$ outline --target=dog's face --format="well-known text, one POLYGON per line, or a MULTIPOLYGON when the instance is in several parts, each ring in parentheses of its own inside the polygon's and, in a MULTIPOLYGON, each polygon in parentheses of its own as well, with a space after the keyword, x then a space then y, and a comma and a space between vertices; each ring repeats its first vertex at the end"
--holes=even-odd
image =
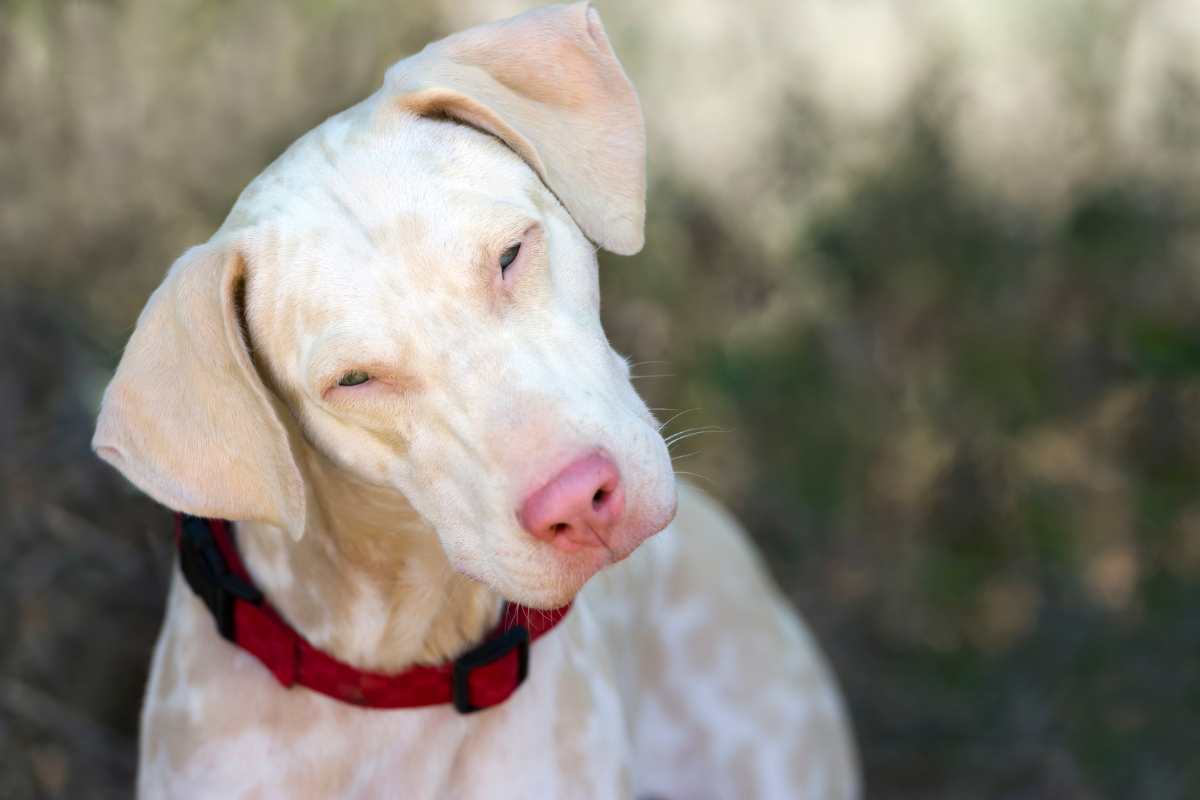
POLYGON ((608 45, 594 11, 581 4, 547 9, 454 36, 393 67, 382 91, 306 135, 246 190, 217 238, 181 258, 146 308, 106 397, 94 442, 98 452, 159 501, 190 513, 269 521, 302 535, 317 487, 307 486, 296 448, 311 447, 354 479, 400 492, 436 532, 452 565, 516 601, 545 608, 564 603, 601 566, 623 557, 670 521, 675 505, 674 473, 654 419, 630 385, 627 362, 610 347, 600 325, 596 243, 621 253, 640 249, 644 193, 644 136, 636 98, 608 45))
POLYGON ((669 522, 674 508, 674 484, 670 461, 654 420, 630 384, 627 362, 610 347, 600 324, 596 250, 529 166, 499 141, 468 126, 398 114, 347 151, 305 168, 319 190, 276 204, 257 238, 266 243, 251 252, 244 307, 254 352, 311 443, 339 467, 372 484, 396 488, 433 525, 452 564, 512 599, 543 607, 563 603, 605 562, 623 557, 669 522), (611 527, 597 533, 597 547, 568 547, 530 535, 519 520, 522 502, 572 462, 598 451, 616 465, 625 508, 611 527))

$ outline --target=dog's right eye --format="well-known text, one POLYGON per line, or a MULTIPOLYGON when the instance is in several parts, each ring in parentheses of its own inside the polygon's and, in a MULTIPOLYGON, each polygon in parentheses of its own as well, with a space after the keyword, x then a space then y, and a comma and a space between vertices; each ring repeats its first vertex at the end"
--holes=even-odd
POLYGON ((499 263, 502 273, 508 269, 508 268, 518 256, 520 249, 520 244, 514 244, 505 250, 500 256, 499 263))
POLYGON ((347 387, 360 385, 368 381, 370 377, 365 371, 357 370, 351 370, 342 375, 338 382, 339 386, 347 387))

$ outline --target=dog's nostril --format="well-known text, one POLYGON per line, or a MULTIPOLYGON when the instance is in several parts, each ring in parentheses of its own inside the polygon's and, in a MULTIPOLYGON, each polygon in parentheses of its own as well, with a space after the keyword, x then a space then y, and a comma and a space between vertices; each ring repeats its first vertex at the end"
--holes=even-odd
POLYGON ((600 453, 592 453, 570 464, 547 482, 524 499, 517 511, 517 518, 524 530, 539 539, 569 549, 580 547, 599 547, 610 529, 615 528, 622 515, 625 499, 616 464, 600 453))

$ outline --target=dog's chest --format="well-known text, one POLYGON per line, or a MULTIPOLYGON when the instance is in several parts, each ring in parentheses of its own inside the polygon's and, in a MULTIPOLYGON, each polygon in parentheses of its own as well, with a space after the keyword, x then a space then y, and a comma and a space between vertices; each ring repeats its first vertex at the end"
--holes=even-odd
POLYGON ((607 650, 613 618, 594 611, 605 587, 584 593, 561 626, 532 646, 529 679, 511 699, 495 709, 463 717, 450 706, 394 711, 355 708, 299 689, 283 690, 252 656, 229 647, 214 631, 206 612, 178 580, 172 590, 166 626, 156 655, 143 718, 140 787, 141 796, 383 797, 406 796, 552 797, 573 794, 586 786, 588 797, 626 797, 632 791, 628 731, 617 668, 607 650))

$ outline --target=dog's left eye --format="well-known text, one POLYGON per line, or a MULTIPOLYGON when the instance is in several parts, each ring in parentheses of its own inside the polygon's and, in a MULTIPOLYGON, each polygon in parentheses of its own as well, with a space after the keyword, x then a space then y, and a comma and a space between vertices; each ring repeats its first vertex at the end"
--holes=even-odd
POLYGON ((499 263, 502 273, 514 262, 518 255, 520 250, 520 244, 515 244, 504 251, 499 258, 499 263))
POLYGON ((365 371, 357 370, 351 370, 342 375, 338 382, 339 386, 347 387, 360 385, 368 381, 370 377, 365 371))

